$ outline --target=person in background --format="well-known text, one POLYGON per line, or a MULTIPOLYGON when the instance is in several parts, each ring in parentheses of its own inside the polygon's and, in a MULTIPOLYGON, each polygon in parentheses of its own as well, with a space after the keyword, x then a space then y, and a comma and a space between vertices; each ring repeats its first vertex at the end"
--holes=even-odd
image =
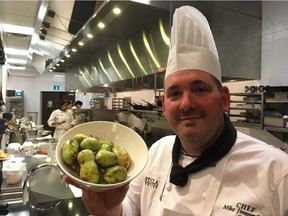
MULTIPOLYGON (((150 147, 148 161, 143 172, 127 185, 108 191, 98 193, 91 190, 82 189, 82 198, 88 210, 94 215, 109 216, 131 215, 154 216, 186 216, 190 215, 211 216, 235 216, 257 215, 266 216, 281 216, 288 215, 288 156, 285 152, 236 130, 232 124, 227 114, 230 107, 230 100, 229 89, 221 84, 221 68, 215 43, 207 20, 198 10, 190 6, 185 6, 177 8, 173 16, 173 24, 171 30, 171 40, 167 66, 164 81, 163 112, 176 135, 164 136, 150 147)), ((65 181, 78 186, 67 175, 65 181)))
POLYGON ((83 102, 78 100, 74 102, 72 109, 81 109, 81 108, 83 104, 83 102))
POLYGON ((69 110, 69 105, 71 102, 67 100, 62 100, 59 105, 59 109, 53 111, 50 116, 47 122, 50 127, 55 127, 55 130, 53 136, 54 139, 58 140, 62 137, 64 133, 74 126, 74 121, 73 116, 71 110, 69 110))
POLYGON ((71 101, 69 101, 68 109, 71 110, 73 107, 74 103, 71 101))

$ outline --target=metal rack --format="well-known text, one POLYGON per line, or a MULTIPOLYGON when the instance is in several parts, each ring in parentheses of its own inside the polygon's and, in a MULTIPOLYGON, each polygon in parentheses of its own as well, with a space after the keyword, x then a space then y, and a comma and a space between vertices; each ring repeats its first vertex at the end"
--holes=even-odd
POLYGON ((127 110, 131 110, 131 107, 129 103, 131 103, 131 97, 126 97, 122 98, 112 98, 112 109, 115 110, 120 110, 122 109, 127 110))
POLYGON ((264 109, 263 111, 264 103, 264 93, 262 92, 260 93, 231 93, 231 98, 230 102, 231 106, 229 111, 229 115, 232 122, 235 126, 255 127, 258 128, 263 129, 264 125, 263 123, 264 121, 264 109))

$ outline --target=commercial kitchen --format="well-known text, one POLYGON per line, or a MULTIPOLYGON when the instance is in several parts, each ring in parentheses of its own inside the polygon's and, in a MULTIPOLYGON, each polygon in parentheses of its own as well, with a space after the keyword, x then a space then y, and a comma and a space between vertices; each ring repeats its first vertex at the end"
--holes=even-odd
POLYGON ((46 166, 46 162, 56 164, 54 153, 57 142, 52 138, 53 128, 48 126, 47 121, 52 111, 57 109, 59 99, 78 100, 83 101, 83 106, 75 115, 79 124, 92 121, 106 121, 117 122, 133 129, 145 140, 148 148, 157 140, 166 135, 173 134, 162 111, 163 83, 169 47, 171 17, 174 9, 182 5, 191 5, 197 8, 206 16, 214 35, 220 58, 223 84, 229 87, 231 95, 231 107, 229 113, 230 118, 238 130, 275 146, 288 153, 288 85, 287 72, 288 62, 285 58, 288 54, 288 2, 283 1, 115 1, 44 1, 0 1, 0 27, 1 121, 1 150, 13 155, 13 159, 1 161, 2 177, 0 211, 8 209, 10 215, 88 215, 81 200, 81 193, 75 188, 66 186, 57 166, 46 166), (6 23, 24 27, 32 27, 33 34, 6 30, 6 23), (19 57, 19 50, 27 49, 26 55, 19 58, 25 62, 14 62, 10 60, 19 57), (33 151, 26 152, 24 147, 30 148, 32 143, 33 151), (9 52, 14 48, 18 50, 16 55, 9 52), (1 203, 9 204, 8 208, 1 207, 1 203))

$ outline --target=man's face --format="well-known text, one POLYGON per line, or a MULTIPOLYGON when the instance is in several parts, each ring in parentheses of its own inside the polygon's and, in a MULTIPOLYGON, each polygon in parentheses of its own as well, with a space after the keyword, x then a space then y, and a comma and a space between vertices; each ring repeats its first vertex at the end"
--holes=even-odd
POLYGON ((69 109, 69 103, 64 103, 61 107, 62 112, 63 111, 67 111, 65 110, 69 109))
POLYGON ((181 142, 192 143, 198 143, 200 146, 202 142, 208 144, 216 139, 214 138, 219 135, 224 124, 223 113, 228 111, 230 105, 229 92, 228 88, 224 87, 220 90, 218 89, 216 80, 209 73, 197 70, 183 70, 183 71, 170 74, 165 80, 165 93, 163 99, 163 111, 171 127, 180 138, 181 142))

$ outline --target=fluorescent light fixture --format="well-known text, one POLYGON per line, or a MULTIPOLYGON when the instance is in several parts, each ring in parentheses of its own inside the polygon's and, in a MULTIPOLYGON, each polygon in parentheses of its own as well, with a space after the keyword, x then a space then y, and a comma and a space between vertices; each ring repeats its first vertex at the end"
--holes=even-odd
POLYGON ((14 66, 8 65, 8 69, 17 70, 25 70, 26 68, 27 67, 21 66, 14 66))
POLYGON ((121 13, 121 9, 117 7, 113 9, 113 13, 117 15, 119 15, 121 13))
POLYGON ((29 53, 29 51, 27 50, 23 50, 12 48, 5 48, 5 53, 13 55, 23 55, 27 56, 29 53))
POLYGON ((34 28, 22 26, 9 24, 2 24, 2 28, 4 32, 14 33, 28 35, 32 35, 34 32, 34 28))
POLYGON ((152 0, 132 0, 132 1, 144 4, 148 4, 149 5, 151 1, 152 0))
POLYGON ((102 22, 100 22, 96 25, 101 29, 105 28, 105 24, 102 22))
POLYGON ((86 35, 88 36, 87 37, 91 39, 92 37, 93 39, 93 35, 90 33, 86 35))
POLYGON ((27 60, 19 59, 7 58, 7 62, 9 63, 16 64, 26 64, 27 62, 27 60))
POLYGON ((66 75, 54 74, 56 75, 52 75, 55 77, 64 78, 65 76, 66 75))

